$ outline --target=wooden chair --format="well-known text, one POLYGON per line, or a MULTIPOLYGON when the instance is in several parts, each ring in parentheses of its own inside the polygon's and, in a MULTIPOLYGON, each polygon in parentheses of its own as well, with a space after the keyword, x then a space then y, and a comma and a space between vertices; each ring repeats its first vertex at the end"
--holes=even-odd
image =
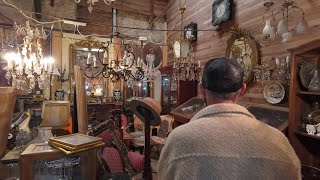
POLYGON ((122 129, 116 129, 114 119, 111 115, 110 119, 106 120, 104 123, 107 130, 104 130, 96 136, 102 138, 105 143, 106 143, 106 147, 103 148, 101 157, 105 160, 111 173, 123 173, 127 172, 130 176, 132 176, 143 170, 144 166, 144 156, 140 154, 132 152, 128 152, 128 151, 125 145, 121 139, 121 133, 118 131, 122 129))

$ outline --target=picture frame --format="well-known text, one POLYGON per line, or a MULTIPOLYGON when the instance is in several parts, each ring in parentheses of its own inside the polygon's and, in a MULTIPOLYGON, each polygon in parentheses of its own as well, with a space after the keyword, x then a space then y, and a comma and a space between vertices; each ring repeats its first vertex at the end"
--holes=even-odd
MULTIPOLYGON (((88 56, 89 51, 91 53, 91 57, 95 56, 97 59, 97 68, 94 68, 92 73, 95 75, 96 74, 101 71, 103 67, 101 62, 98 59, 99 48, 101 47, 101 44, 93 38, 92 37, 88 37, 85 39, 77 42, 73 44, 70 44, 69 49, 69 65, 70 63, 69 70, 70 74, 69 83, 71 95, 70 99, 72 103, 74 99, 73 90, 74 92, 73 83, 75 78, 74 75, 74 69, 73 69, 75 65, 78 65, 83 72, 85 72, 87 67, 86 63, 88 56)), ((99 84, 102 88, 103 84, 103 80, 100 78, 92 79, 84 75, 85 79, 86 89, 86 91, 90 92, 94 91, 94 87, 97 87, 94 85, 99 84)), ((100 52, 100 57, 102 57, 104 53, 100 52)), ((90 59, 90 62, 92 62, 92 59, 90 59)))

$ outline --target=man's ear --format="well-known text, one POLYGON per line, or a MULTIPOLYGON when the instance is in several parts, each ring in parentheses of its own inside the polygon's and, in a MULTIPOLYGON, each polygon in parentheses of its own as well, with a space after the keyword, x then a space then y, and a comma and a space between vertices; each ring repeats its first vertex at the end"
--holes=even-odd
POLYGON ((244 83, 243 82, 241 89, 240 90, 239 97, 243 96, 243 95, 245 92, 246 88, 246 84, 244 83))
POLYGON ((202 84, 200 84, 200 92, 203 97, 206 97, 206 91, 202 84))

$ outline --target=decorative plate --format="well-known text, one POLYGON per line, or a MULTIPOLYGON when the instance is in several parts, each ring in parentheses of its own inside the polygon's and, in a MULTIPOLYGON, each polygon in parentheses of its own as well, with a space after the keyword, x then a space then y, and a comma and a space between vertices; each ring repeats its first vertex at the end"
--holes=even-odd
POLYGON ((283 99, 285 95, 285 91, 283 86, 279 83, 273 82, 269 83, 264 87, 263 93, 264 97, 269 103, 274 104, 280 103, 283 99))

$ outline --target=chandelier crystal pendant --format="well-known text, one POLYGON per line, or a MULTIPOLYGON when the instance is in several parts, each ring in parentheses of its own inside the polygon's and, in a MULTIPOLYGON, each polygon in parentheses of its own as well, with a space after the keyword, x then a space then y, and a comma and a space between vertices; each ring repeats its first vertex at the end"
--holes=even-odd
POLYGON ((16 33, 19 37, 23 37, 23 44, 17 46, 17 52, 7 52, 4 57, 7 61, 6 74, 5 76, 9 84, 19 90, 26 91, 27 89, 30 94, 34 88, 35 90, 36 84, 40 90, 50 87, 50 77, 53 72, 54 60, 52 57, 44 57, 41 43, 40 43, 42 39, 46 39, 46 34, 43 29, 40 31, 36 28, 31 27, 28 21, 27 21, 25 26, 19 24, 19 26, 15 23, 15 27, 16 33))
MULTIPOLYGON (((98 2, 100 1, 98 0, 87 0, 87 1, 88 6, 89 4, 88 9, 90 13, 93 11, 93 5, 98 2)), ((105 4, 110 5, 111 5, 112 1, 113 2, 117 0, 103 0, 105 4)), ((82 1, 80 0, 74 0, 76 2, 74 3, 79 3, 82 1)))
POLYGON ((191 46, 188 40, 184 37, 182 33, 183 29, 182 27, 183 25, 183 13, 185 12, 186 8, 182 6, 178 9, 181 15, 181 32, 179 38, 174 41, 173 45, 173 49, 175 58, 173 62, 173 79, 175 80, 190 81, 199 81, 199 77, 201 66, 200 62, 196 63, 195 61, 195 57, 190 54, 191 50, 191 46))
POLYGON ((102 43, 98 51, 98 58, 91 56, 91 54, 89 51, 87 58, 87 66, 84 71, 84 75, 89 78, 93 79, 103 76, 101 77, 107 78, 111 80, 111 82, 118 82, 121 78, 125 81, 132 79, 138 81, 143 80, 144 76, 144 72, 142 64, 143 64, 142 60, 138 58, 135 62, 135 56, 133 51, 133 47, 129 44, 124 44, 124 39, 117 33, 111 37, 111 41, 106 43, 102 43), (119 52, 112 52, 117 54, 110 58, 108 49, 110 44, 113 44, 113 38, 121 38, 121 47, 119 52), (99 61, 102 66, 102 68, 100 72, 94 74, 94 69, 98 69, 97 62, 99 61), (121 60, 120 51, 124 49, 124 54, 121 60), (103 54, 103 56, 100 55, 103 54))
POLYGON ((261 35, 258 36, 258 39, 261 45, 266 46, 270 45, 276 38, 279 34, 282 38, 282 42, 284 43, 290 41, 293 37, 295 33, 298 34, 303 34, 307 32, 308 32, 308 24, 304 16, 305 14, 302 8, 298 7, 294 1, 290 0, 283 0, 280 10, 279 8, 274 15, 272 8, 275 2, 268 0, 263 4, 266 9, 263 16, 263 26, 261 29, 261 35), (290 22, 289 15, 290 10, 298 10, 301 14, 300 20, 299 21, 295 28, 290 30, 288 26, 289 22, 290 22), (278 15, 282 15, 282 17, 276 23, 276 19, 278 15))

